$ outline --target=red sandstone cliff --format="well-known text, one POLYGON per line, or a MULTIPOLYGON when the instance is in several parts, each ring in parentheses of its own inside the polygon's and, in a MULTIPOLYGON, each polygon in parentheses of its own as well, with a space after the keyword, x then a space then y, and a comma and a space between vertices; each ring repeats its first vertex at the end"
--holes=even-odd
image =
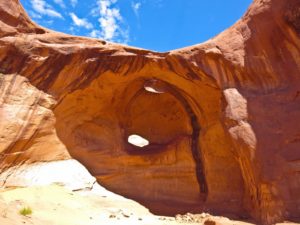
POLYGON ((47 30, 32 23, 17 0, 0 0, 0 115, 0 146, 2 170, 16 164, 40 161, 53 161, 73 157, 81 161, 102 184, 111 190, 138 200, 155 212, 170 214, 179 212, 208 210, 222 214, 233 214, 246 217, 250 216, 262 222, 269 223, 299 217, 300 211, 300 43, 300 0, 255 0, 245 15, 232 27, 205 43, 165 53, 159 53, 119 45, 99 40, 71 36, 47 30), (140 150, 127 143, 128 135, 138 133, 149 140, 150 145, 140 150), (164 93, 147 93, 145 84, 164 93))

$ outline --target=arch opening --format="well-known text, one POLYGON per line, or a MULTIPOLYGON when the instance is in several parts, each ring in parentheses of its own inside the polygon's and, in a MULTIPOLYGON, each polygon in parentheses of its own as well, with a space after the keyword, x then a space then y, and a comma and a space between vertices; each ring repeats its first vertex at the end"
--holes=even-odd
POLYGON ((150 80, 149 80, 145 82, 144 87, 144 88, 147 92, 159 94, 165 93, 165 92, 162 88, 157 85, 154 85, 158 83, 158 80, 154 79, 150 80))
POLYGON ((149 145, 150 143, 146 138, 140 137, 142 136, 135 134, 131 134, 133 135, 129 135, 128 138, 128 143, 129 143, 137 147, 144 148, 144 147, 149 145))

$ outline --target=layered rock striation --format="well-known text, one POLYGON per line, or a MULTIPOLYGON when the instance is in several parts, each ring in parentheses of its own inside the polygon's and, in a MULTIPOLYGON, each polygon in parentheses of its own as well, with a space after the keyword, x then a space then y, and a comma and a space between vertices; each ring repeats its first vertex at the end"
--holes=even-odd
POLYGON ((75 158, 85 165, 101 184, 113 191, 139 201, 157 214, 171 214, 186 212, 210 211, 215 213, 248 217, 269 224, 287 219, 298 219, 300 212, 300 53, 300 0, 255 0, 246 13, 237 23, 216 37, 201 44, 164 53, 159 53, 88 38, 70 36, 40 27, 30 20, 18 0, 0 0, 0 164, 3 173, 13 167, 29 163, 54 161, 75 158), (143 148, 128 144, 128 137, 134 134, 139 135, 150 142, 143 148))

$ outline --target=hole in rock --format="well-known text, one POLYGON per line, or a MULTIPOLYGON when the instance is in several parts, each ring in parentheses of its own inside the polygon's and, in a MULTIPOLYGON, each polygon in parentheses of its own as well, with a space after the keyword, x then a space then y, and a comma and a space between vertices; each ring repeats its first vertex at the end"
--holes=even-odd
POLYGON ((144 88, 147 92, 159 94, 165 93, 161 88, 157 87, 157 83, 158 81, 154 79, 152 80, 146 81, 145 85, 144 83, 144 88))
POLYGON ((128 143, 129 143, 135 146, 142 148, 148 145, 149 145, 149 141, 146 139, 136 134, 132 134, 134 135, 130 135, 128 138, 128 143))
POLYGON ((160 94, 164 93, 164 92, 154 88, 154 87, 149 86, 145 85, 144 88, 147 92, 156 93, 156 94, 160 94))

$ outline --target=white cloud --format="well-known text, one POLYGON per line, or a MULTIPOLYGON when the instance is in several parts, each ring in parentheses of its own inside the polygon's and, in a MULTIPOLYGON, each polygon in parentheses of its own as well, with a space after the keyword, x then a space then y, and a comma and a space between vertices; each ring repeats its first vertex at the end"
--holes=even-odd
POLYGON ((60 7, 65 8, 65 5, 63 0, 54 0, 54 2, 60 6, 60 7))
POLYGON ((93 30, 90 34, 91 37, 95 37, 104 39, 108 41, 116 41, 124 43, 128 42, 129 37, 128 32, 128 30, 124 30, 121 26, 123 22, 123 19, 121 15, 120 11, 116 6, 115 8, 115 3, 117 3, 117 0, 98 0, 97 2, 98 6, 97 9, 93 9, 91 13, 94 16, 99 16, 98 20, 100 25, 100 31, 96 30, 93 30))
POLYGON ((43 17, 41 15, 33 11, 29 11, 30 16, 34 19, 40 19, 43 17))
POLYGON ((78 3, 78 0, 71 0, 71 4, 74 8, 78 3))
POLYGON ((72 13, 70 13, 70 15, 74 24, 75 25, 79 27, 83 27, 87 29, 92 29, 93 27, 93 25, 85 19, 84 18, 82 19, 78 17, 77 16, 76 14, 72 13))
POLYGON ((72 35, 76 35, 76 31, 75 27, 71 26, 69 29, 69 30, 72 35))
POLYGON ((141 2, 133 2, 132 1, 131 6, 136 16, 140 15, 139 14, 139 10, 141 6, 141 2))
POLYGON ((92 30, 92 31, 89 35, 90 37, 95 38, 101 38, 101 32, 97 30, 92 30))
POLYGON ((46 15, 52 17, 63 18, 63 16, 58 12, 54 10, 52 6, 45 2, 45 0, 30 0, 31 2, 32 8, 38 13, 42 15, 46 15))
POLYGON ((53 20, 49 20, 44 22, 47 23, 45 24, 51 25, 55 22, 53 20))

